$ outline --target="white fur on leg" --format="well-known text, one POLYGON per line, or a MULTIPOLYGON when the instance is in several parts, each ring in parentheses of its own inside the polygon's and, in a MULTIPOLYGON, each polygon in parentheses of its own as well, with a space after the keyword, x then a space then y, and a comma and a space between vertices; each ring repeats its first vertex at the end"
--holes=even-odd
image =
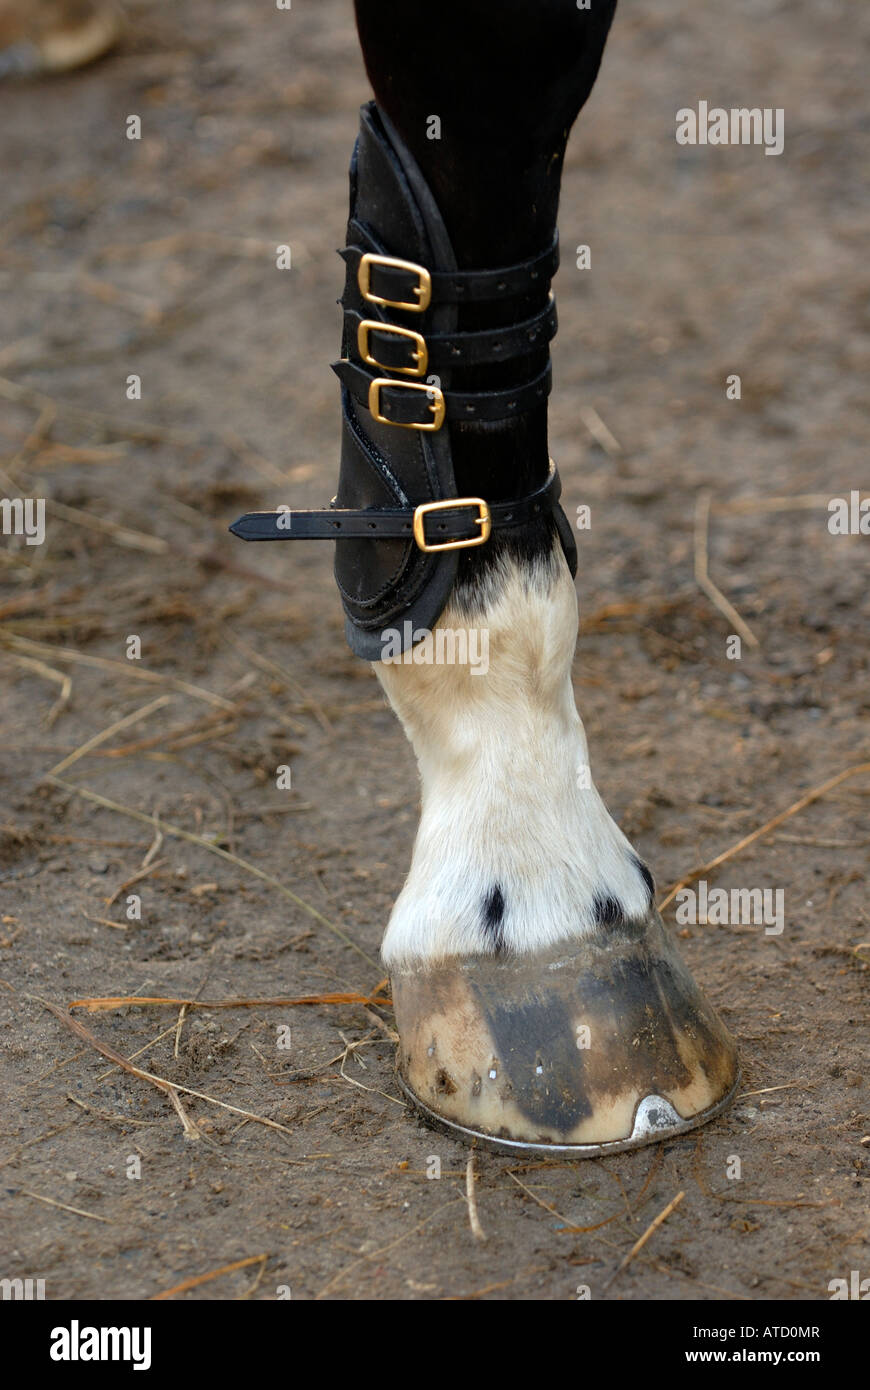
POLYGON ((422 812, 409 875, 392 913, 381 950, 387 965, 504 950, 528 954, 565 939, 583 937, 612 912, 629 919, 646 915, 651 893, 631 846, 608 813, 589 776, 586 739, 573 697, 571 665, 577 634, 577 599, 559 544, 532 569, 508 560, 486 580, 483 612, 471 617, 451 602, 439 621, 438 628, 488 630, 488 671, 475 673, 471 665, 377 664, 376 671, 416 753, 422 781, 422 812))

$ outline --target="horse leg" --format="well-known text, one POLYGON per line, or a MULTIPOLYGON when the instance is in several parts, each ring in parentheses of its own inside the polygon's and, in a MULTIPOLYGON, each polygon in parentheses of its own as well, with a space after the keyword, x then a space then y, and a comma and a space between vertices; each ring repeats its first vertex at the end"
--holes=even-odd
MULTIPOLYGON (((735 1084, 733 1046, 680 960, 653 907, 653 879, 610 816, 589 775, 586 742, 569 675, 577 631, 577 597, 554 525, 533 522, 519 532, 463 553, 450 599, 436 626, 454 633, 476 629, 488 638, 488 666, 380 662, 375 668, 416 752, 422 783, 422 814, 409 875, 384 936, 383 956, 392 973, 405 1083, 431 1119, 509 1142, 565 1144, 579 1151, 640 1142, 696 1123, 715 1111, 735 1084)), ((549 244, 555 231, 562 162, 568 134, 595 81, 616 0, 581 10, 564 0, 537 0, 533 17, 523 1, 443 0, 435 10, 394 0, 356 0, 359 34, 376 101, 413 155, 441 210, 460 268, 518 262, 549 244)), ((517 498, 547 475, 546 404, 509 422, 457 424, 451 434, 458 494, 517 498)), ((452 385, 496 389, 513 384, 516 364, 464 371, 452 385)), ((499 322, 499 309, 465 316, 473 329, 499 322)))
MULTIPOLYGON (((412 870, 384 940, 384 957, 389 964, 491 950, 534 951, 621 920, 643 918, 650 907, 653 881, 607 813, 591 781, 583 729, 575 708, 569 674, 577 630, 576 599, 569 569, 552 525, 537 523, 464 554, 441 626, 453 630, 480 629, 488 641, 488 667, 379 663, 375 668, 416 750, 423 782, 423 814, 412 870)), ((378 103, 415 158, 443 215, 460 267, 518 262, 551 242, 555 232, 562 162, 569 131, 593 86, 615 5, 614 0, 584 11, 558 0, 536 5, 533 23, 522 0, 499 5, 453 0, 438 8, 439 43, 433 45, 430 12, 395 0, 356 0, 362 49, 378 103), (440 121, 439 139, 427 138, 433 115, 440 121)), ((520 496, 548 476, 546 401, 512 421, 453 426, 452 445, 458 494, 500 499, 520 496)), ((506 387, 528 367, 507 363, 488 366, 485 386, 506 387)), ((494 312, 485 306, 475 315, 474 327, 490 326, 494 312)), ((468 370, 450 385, 472 388, 481 378, 468 370)), ((539 307, 532 295, 523 313, 539 307)))
POLYGON ((606 810, 589 774, 587 746, 570 683, 577 624, 575 539, 558 503, 558 477, 547 451, 548 343, 557 325, 548 287, 557 263, 555 232, 562 163, 569 131, 595 80, 613 11, 610 0, 582 9, 568 0, 441 0, 436 8, 394 0, 355 0, 360 38, 376 101, 363 108, 351 175, 342 354, 334 368, 342 383, 342 459, 337 497, 329 510, 243 517, 232 529, 247 539, 337 539, 335 568, 351 648, 374 667, 417 755, 422 784, 422 813, 410 871, 385 933, 382 952, 392 975, 403 1084, 429 1119, 492 1141, 593 1154, 681 1131, 715 1113, 737 1084, 734 1045, 686 971, 654 908, 652 878, 606 810))

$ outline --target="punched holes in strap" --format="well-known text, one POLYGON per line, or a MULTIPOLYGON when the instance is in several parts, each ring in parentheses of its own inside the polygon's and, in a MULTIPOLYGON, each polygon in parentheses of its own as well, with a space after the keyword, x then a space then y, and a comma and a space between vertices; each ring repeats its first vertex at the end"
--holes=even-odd
MULTIPOLYGON (((549 342, 556 330, 555 304, 551 293, 546 307, 520 323, 487 330, 431 335, 429 342, 417 331, 377 319, 362 319, 352 310, 346 310, 346 331, 357 325, 357 353, 369 367, 413 377, 424 376, 429 365, 485 364, 522 356, 549 342)), ((439 387, 379 376, 374 378, 348 358, 333 366, 343 383, 380 423, 414 430, 435 431, 447 420, 481 421, 507 419, 545 401, 551 387, 550 364, 532 380, 504 391, 450 392, 445 395, 439 387)), ((433 298, 483 300, 522 293, 539 279, 551 276, 558 263, 558 237, 547 251, 529 261, 487 271, 431 272, 421 264, 350 246, 342 253, 351 266, 357 258, 357 281, 362 298, 373 305, 414 313, 424 311, 433 298)))
POLYGON ((551 390, 552 370, 550 362, 532 381, 500 391, 457 392, 445 391, 425 383, 371 377, 369 372, 346 359, 333 364, 333 369, 350 392, 381 423, 415 429, 431 430, 440 428, 445 418, 455 422, 471 422, 509 419, 543 403, 551 390))
POLYGON ((558 324, 555 300, 551 292, 546 306, 541 311, 518 323, 485 330, 430 334, 425 338, 414 330, 373 319, 364 319, 353 310, 345 310, 346 341, 356 341, 359 356, 368 365, 392 372, 422 377, 429 367, 436 369, 464 366, 488 365, 522 357, 548 344, 556 334, 558 324))
POLYGON ((434 274, 432 278, 432 296, 446 302, 481 302, 509 298, 529 293, 551 281, 559 265, 558 233, 548 249, 530 260, 505 267, 480 271, 473 270, 434 274))
POLYGON ((493 301, 524 295, 549 284, 559 265, 558 234, 548 248, 529 260, 502 267, 480 270, 432 271, 416 263, 363 249, 370 236, 363 224, 354 221, 350 228, 363 244, 350 244, 341 253, 350 267, 355 265, 360 293, 367 302, 419 313, 432 303, 465 303, 493 301))
POLYGON ((551 459, 547 481, 533 492, 511 502, 488 503, 479 496, 430 500, 413 507, 352 509, 336 508, 334 499, 329 509, 295 510, 291 513, 249 513, 240 518, 229 527, 233 534, 247 541, 259 541, 320 539, 415 540, 419 548, 428 551, 451 548, 466 548, 484 543, 492 531, 515 527, 555 509, 560 493, 559 476, 551 459))

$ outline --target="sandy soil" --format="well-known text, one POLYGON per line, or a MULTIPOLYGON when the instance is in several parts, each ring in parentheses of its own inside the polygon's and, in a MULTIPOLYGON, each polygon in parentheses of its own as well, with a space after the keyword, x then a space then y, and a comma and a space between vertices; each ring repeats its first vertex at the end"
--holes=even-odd
POLYGON ((707 876, 716 886, 783 889, 785 932, 700 924, 680 931, 686 958, 741 1044, 744 1092, 724 1119, 674 1143, 597 1162, 530 1164, 479 1154, 476 1196, 486 1243, 473 1239, 464 1196, 466 1149, 423 1128, 398 1099, 390 1037, 360 1004, 189 1010, 144 1005, 78 1017, 103 1045, 209 1097, 274 1122, 276 1129, 188 1095, 183 1106, 202 1137, 190 1140, 165 1092, 119 1069, 43 1007, 97 994, 259 999, 375 988, 379 939, 409 859, 418 803, 415 765, 371 671, 346 650, 328 547, 243 549, 225 531, 242 509, 325 503, 336 480, 337 389, 327 364, 336 351, 347 163, 366 86, 347 0, 270 6, 188 0, 170 7, 131 3, 132 36, 114 58, 63 80, 7 86, 0 97, 3 182, 0 488, 50 500, 46 544, 0 539, 0 914, 3 1276, 45 1277, 47 1297, 141 1298, 246 1259, 184 1297, 392 1299, 575 1299, 578 1285, 605 1299, 827 1299, 830 1279, 869 1270, 868 1225, 867 940, 868 538, 828 533, 826 500, 866 486, 870 348, 866 70, 870 10, 841 1, 627 4, 615 23, 599 82, 573 136, 563 189, 562 245, 591 245, 591 271, 563 263, 551 437, 569 512, 591 505, 578 578, 584 627, 574 672, 597 782, 664 890, 839 773, 866 765, 707 876), (673 113, 698 101, 785 109, 785 152, 678 147, 673 113), (759 640, 730 662, 724 645, 733 628, 694 581, 697 500, 710 490, 709 571, 759 640), (96 734, 164 696, 165 702, 110 736, 47 783, 43 776, 96 734), (626 1269, 604 1288, 648 1222, 681 1190, 683 1201, 626 1269), (725 377, 741 374, 742 400, 726 400, 725 377), (292 246, 292 270, 274 268, 279 243, 292 246), (142 116, 142 140, 125 139, 127 115, 142 116), (292 765, 292 792, 275 787, 278 765, 292 765), (126 920, 128 894, 141 896, 141 921, 126 920), (141 637, 142 661, 126 660, 129 636, 141 637), (141 401, 125 398, 131 373, 141 376, 141 401))

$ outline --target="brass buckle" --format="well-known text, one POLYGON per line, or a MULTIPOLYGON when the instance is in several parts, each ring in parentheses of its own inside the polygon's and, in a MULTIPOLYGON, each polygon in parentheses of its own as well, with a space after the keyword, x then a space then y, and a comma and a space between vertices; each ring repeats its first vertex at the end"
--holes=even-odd
POLYGON ((422 334, 404 327, 367 319, 360 322, 358 329, 358 348, 360 355, 367 364, 391 371, 414 376, 421 376, 425 374, 428 364, 428 349, 422 334), (369 335, 374 330, 390 333, 412 340, 416 349, 412 355, 417 365, 409 367, 390 366, 379 361, 371 353, 369 347, 369 335))
POLYGON ((422 312, 428 307, 431 300, 431 276, 426 268, 408 261, 374 253, 364 253, 361 259, 358 270, 358 285, 364 299, 373 304, 415 312, 422 312), (389 267, 407 271, 417 276, 419 282, 413 291, 417 298, 416 302, 390 300, 371 293, 370 286, 371 269, 374 265, 389 267))
POLYGON ((450 499, 418 505, 415 510, 413 520, 413 535, 419 549, 427 553, 475 547, 483 544, 488 540, 491 533, 491 514, 487 503, 480 497, 450 499), (430 544, 426 542, 424 530, 424 519, 426 514, 434 511, 454 509, 466 506, 476 506, 480 513, 474 520, 481 528, 481 535, 472 538, 438 544, 430 544))
POLYGON ((425 383, 400 381, 384 378, 377 378, 370 383, 368 398, 368 407, 375 420, 389 425, 431 432, 439 429, 443 423, 447 411, 443 394, 440 388, 425 383), (430 400, 429 407, 433 414, 433 420, 429 422, 408 422, 392 420, 382 414, 380 408, 380 390, 385 387, 400 388, 406 390, 424 392, 435 398, 430 400))

